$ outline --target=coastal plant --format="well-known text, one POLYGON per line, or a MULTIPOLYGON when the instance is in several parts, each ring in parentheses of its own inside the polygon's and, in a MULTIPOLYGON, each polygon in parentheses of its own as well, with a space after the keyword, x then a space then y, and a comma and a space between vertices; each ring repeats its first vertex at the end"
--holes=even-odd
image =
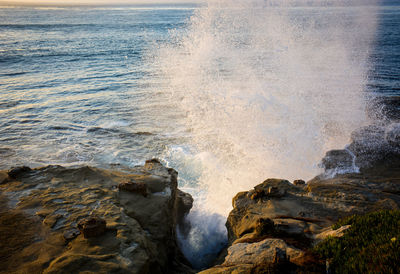
POLYGON ((336 229, 344 225, 352 225, 349 229, 345 231, 344 235, 339 238, 330 237, 320 243, 314 248, 314 252, 324 259, 329 263, 329 267, 333 273, 400 273, 400 210, 384 210, 366 214, 362 216, 355 215, 342 219, 331 228, 336 229))

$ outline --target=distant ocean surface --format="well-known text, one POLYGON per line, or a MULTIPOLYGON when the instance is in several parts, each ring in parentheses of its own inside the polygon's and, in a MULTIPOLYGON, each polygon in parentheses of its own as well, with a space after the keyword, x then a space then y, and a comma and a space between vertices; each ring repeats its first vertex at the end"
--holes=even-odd
MULTIPOLYGON (((199 7, 187 5, 180 6, 87 7, 46 8, 42 7, 0 7, 0 168, 5 169, 18 165, 40 166, 47 164, 86 164, 104 167, 114 166, 131 167, 149 158, 162 156, 169 146, 185 144, 185 132, 178 129, 175 122, 179 117, 165 115, 170 109, 163 96, 163 81, 157 71, 157 66, 152 61, 152 53, 160 44, 171 43, 169 30, 184 31, 188 20, 199 7)), ((393 2, 379 8, 379 23, 375 46, 370 55, 373 65, 369 76, 368 91, 386 96, 400 95, 400 6, 393 2)))
POLYGON ((134 166, 151 157, 159 157, 167 145, 173 144, 175 136, 171 136, 170 122, 157 117, 162 103, 158 97, 162 91, 162 84, 151 62, 151 51, 163 43, 168 42, 168 30, 185 28, 185 23, 192 14, 195 6, 134 6, 130 7, 70 7, 64 8, 46 7, 0 7, 0 169, 21 165, 39 166, 47 164, 87 164, 106 167, 112 165, 134 166))

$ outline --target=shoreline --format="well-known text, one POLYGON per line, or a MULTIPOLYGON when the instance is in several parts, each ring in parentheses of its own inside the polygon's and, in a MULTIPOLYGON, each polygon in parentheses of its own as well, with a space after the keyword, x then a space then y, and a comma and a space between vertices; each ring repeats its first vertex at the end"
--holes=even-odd
MULTIPOLYGON (((48 273, 63 271, 116 271, 120 273, 196 273, 178 247, 176 230, 189 232, 190 226, 184 219, 192 207, 193 199, 190 195, 179 190, 177 186, 177 173, 174 169, 165 167, 155 158, 126 172, 84 166, 78 167, 47 166, 39 168, 19 167, 0 172, 0 182, 2 210, 0 217, 2 234, 12 236, 2 244, 4 264, 0 265, 0 271, 30 271, 48 273)), ((259 271, 260 265, 272 267, 281 259, 295 269, 305 271, 322 269, 322 261, 310 254, 310 249, 328 236, 342 236, 344 229, 335 230, 330 227, 340 219, 356 214, 361 215, 381 210, 400 210, 400 124, 396 123, 387 129, 374 125, 363 128, 353 134, 351 143, 345 149, 328 151, 322 161, 325 173, 305 182, 299 179, 292 183, 283 179, 268 179, 248 191, 240 192, 233 198, 233 209, 227 218, 228 246, 219 255, 211 266, 201 273, 222 273, 259 271), (336 171, 351 168, 356 162, 359 172, 342 174, 336 171), (335 176, 326 176, 335 172, 335 176)))

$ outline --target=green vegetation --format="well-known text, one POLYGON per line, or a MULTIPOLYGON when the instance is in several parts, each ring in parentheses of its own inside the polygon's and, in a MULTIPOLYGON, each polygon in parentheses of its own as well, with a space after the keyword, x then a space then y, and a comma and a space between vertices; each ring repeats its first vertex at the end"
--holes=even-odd
POLYGON ((400 273, 400 210, 385 210, 370 213, 363 216, 352 216, 339 221, 332 229, 336 229, 343 225, 351 225, 342 238, 329 238, 318 244, 313 250, 324 259, 328 259, 331 269, 333 273, 400 273))

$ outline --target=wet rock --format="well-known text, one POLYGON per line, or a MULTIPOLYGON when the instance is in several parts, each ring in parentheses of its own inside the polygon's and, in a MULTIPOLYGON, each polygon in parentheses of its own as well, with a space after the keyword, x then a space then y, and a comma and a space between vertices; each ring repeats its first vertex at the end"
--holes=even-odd
POLYGON ((298 179, 299 180, 294 180, 293 183, 294 185, 299 186, 304 186, 306 184, 304 180, 298 179))
POLYGON ((12 168, 12 169, 8 171, 8 176, 13 179, 16 179, 17 177, 22 175, 27 172, 31 171, 31 168, 26 166, 21 166, 23 167, 18 167, 12 168))
POLYGON ((353 155, 347 150, 332 150, 327 152, 321 163, 322 167, 326 170, 339 169, 348 169, 352 167, 353 163, 353 155))
POLYGON ((63 237, 67 242, 72 240, 74 239, 81 234, 80 230, 76 229, 70 229, 68 230, 63 233, 63 237))
POLYGON ((400 153, 400 123, 392 123, 387 129, 385 133, 385 137, 388 143, 392 148, 395 152, 400 153))
POLYGON ((147 186, 145 183, 141 182, 127 181, 125 181, 118 184, 118 189, 121 190, 128 191, 134 193, 140 194, 144 196, 145 197, 147 197, 147 186))
POLYGON ((91 217, 80 221, 77 226, 80 231, 84 236, 85 238, 89 238, 96 237, 103 235, 106 231, 106 221, 98 217, 91 217))
POLYGON ((359 168, 368 168, 383 160, 387 155, 393 153, 400 154, 399 147, 400 147, 399 138, 399 132, 400 132, 398 123, 394 123, 389 125, 370 125, 362 128, 352 133, 351 142, 348 148, 356 156, 355 163, 359 168))
POLYGON ((190 223, 185 220, 185 217, 189 212, 193 205, 193 199, 191 195, 182 191, 178 189, 176 194, 177 196, 176 200, 177 218, 177 222, 179 226, 180 231, 184 234, 182 235, 186 235, 189 233, 190 229, 190 223))

